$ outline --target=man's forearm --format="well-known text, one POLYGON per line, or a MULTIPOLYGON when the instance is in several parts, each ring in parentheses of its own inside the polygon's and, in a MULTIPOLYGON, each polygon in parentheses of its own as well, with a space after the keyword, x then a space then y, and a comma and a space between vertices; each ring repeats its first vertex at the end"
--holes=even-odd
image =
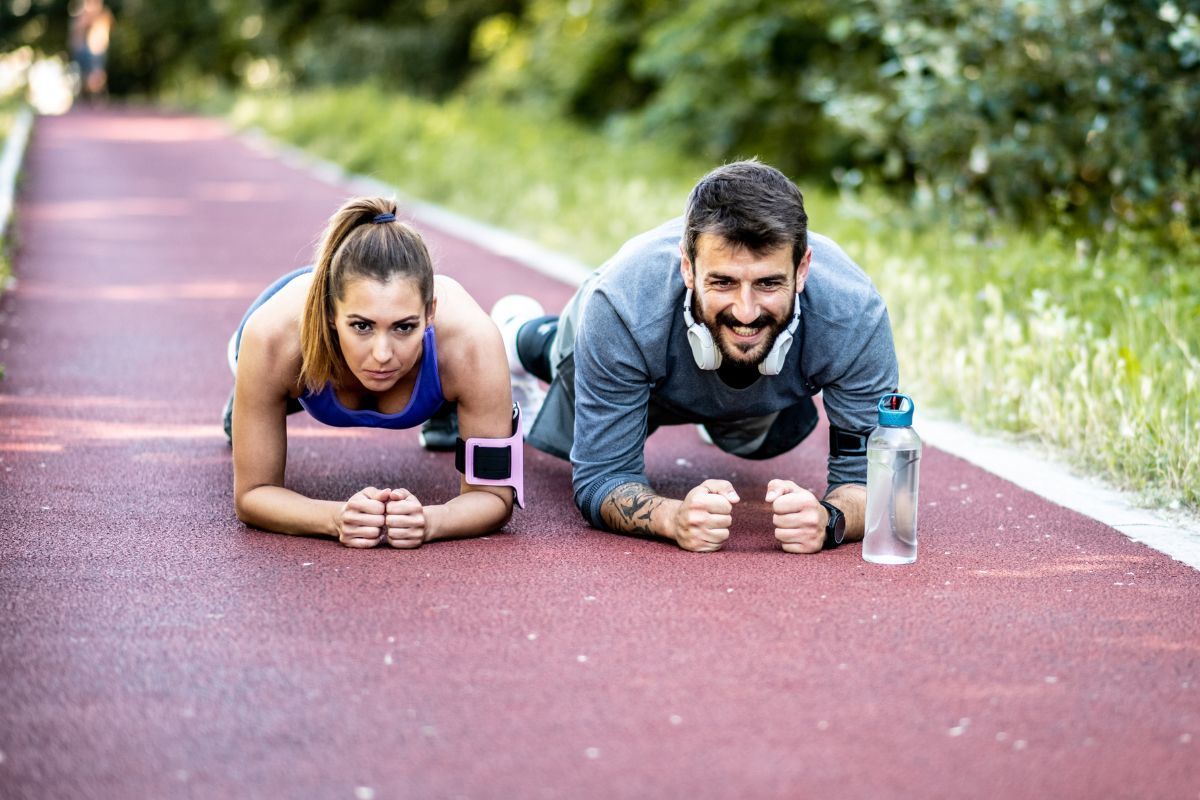
POLYGON ((612 532, 635 535, 654 536, 676 541, 672 519, 681 501, 661 497, 648 485, 638 483, 627 483, 619 486, 609 493, 601 504, 600 515, 606 529, 612 532))

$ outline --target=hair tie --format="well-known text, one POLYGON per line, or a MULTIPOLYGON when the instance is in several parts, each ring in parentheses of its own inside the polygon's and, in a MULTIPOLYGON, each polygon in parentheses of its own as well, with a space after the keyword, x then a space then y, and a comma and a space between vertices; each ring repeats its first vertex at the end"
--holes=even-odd
POLYGON ((396 214, 389 212, 376 215, 372 220, 372 223, 377 224, 392 222, 396 221, 396 214))

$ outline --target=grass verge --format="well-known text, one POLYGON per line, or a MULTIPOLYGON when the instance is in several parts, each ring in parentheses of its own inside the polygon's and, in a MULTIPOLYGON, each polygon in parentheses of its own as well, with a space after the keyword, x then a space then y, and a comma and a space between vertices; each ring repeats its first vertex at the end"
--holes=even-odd
MULTIPOLYGON (((8 140, 8 135, 19 111, 23 107, 23 102, 20 96, 16 94, 0 96, 0 152, 3 152, 8 140)), ((0 295, 7 285, 12 272, 11 254, 13 249, 12 230, 11 225, 4 225, 3 222, 11 222, 11 220, 0 221, 0 295)), ((0 378, 3 378, 3 366, 0 364, 0 378)))
MULTIPOLYGON (((904 388, 927 409, 937 408, 985 431, 1006 431, 1051 445, 1080 467, 1141 494, 1147 502, 1173 508, 1200 509, 1200 278, 1198 253, 1147 256, 1145 242, 1118 237, 1101 253, 1051 235, 996 228, 985 242, 938 219, 935 211, 914 209, 879 195, 841 196, 805 189, 813 230, 832 236, 865 268, 889 303, 904 388)), ((680 212, 691 184, 712 166, 652 142, 629 143, 531 112, 460 98, 436 104, 373 87, 240 97, 230 112, 235 124, 257 127, 354 171, 379 178, 410 194, 519 233, 592 264, 600 264, 627 238, 680 212)))
MULTIPOLYGON (((2 295, 7 287, 12 273, 11 253, 13 249, 12 242, 11 227, 2 223, 10 220, 0 220, 0 295, 2 295)), ((18 106, 14 98, 0 97, 0 153, 7 142, 9 132, 15 118, 18 106)), ((4 363, 0 363, 0 381, 5 377, 4 363)))

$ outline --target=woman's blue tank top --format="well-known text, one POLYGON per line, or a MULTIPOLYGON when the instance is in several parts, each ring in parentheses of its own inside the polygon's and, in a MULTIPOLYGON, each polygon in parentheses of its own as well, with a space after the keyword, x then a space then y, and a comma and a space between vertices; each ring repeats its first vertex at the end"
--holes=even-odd
POLYGON ((409 402, 403 410, 394 414, 385 414, 377 411, 348 409, 338 400, 332 384, 327 384, 320 392, 312 393, 306 391, 298 397, 300 403, 311 416, 324 424, 341 427, 371 427, 395 429, 410 428, 421 424, 434 415, 444 402, 436 353, 434 328, 431 324, 426 328, 423 338, 423 354, 417 378, 409 402))
MULTIPOLYGON (((369 427, 393 429, 412 428, 430 419, 445 402, 441 384, 436 349, 434 326, 428 326, 423 336, 423 355, 410 400, 404 409, 394 414, 385 414, 377 411, 348 409, 338 400, 332 384, 327 384, 321 391, 313 393, 306 390, 298 398, 300 405, 315 419, 327 425, 341 427, 369 427)), ((275 281, 251 304, 238 327, 235 345, 239 350, 243 328, 253 312, 292 280, 313 270, 310 266, 295 270, 275 281)))

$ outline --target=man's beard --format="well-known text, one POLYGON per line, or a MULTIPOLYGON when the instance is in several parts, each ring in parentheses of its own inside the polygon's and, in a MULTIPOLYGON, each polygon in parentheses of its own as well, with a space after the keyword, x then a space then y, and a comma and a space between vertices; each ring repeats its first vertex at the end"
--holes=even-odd
POLYGON ((693 318, 701 321, 709 331, 727 364, 740 367, 756 367, 763 362, 771 351, 779 335, 788 325, 793 309, 788 309, 788 315, 780 319, 764 313, 750 323, 741 323, 728 311, 720 312, 712 322, 702 314, 697 298, 694 294, 692 304, 693 318), (740 344, 727 340, 726 336, 732 336, 731 326, 756 329, 767 328, 767 336, 760 342, 752 344, 740 344))

